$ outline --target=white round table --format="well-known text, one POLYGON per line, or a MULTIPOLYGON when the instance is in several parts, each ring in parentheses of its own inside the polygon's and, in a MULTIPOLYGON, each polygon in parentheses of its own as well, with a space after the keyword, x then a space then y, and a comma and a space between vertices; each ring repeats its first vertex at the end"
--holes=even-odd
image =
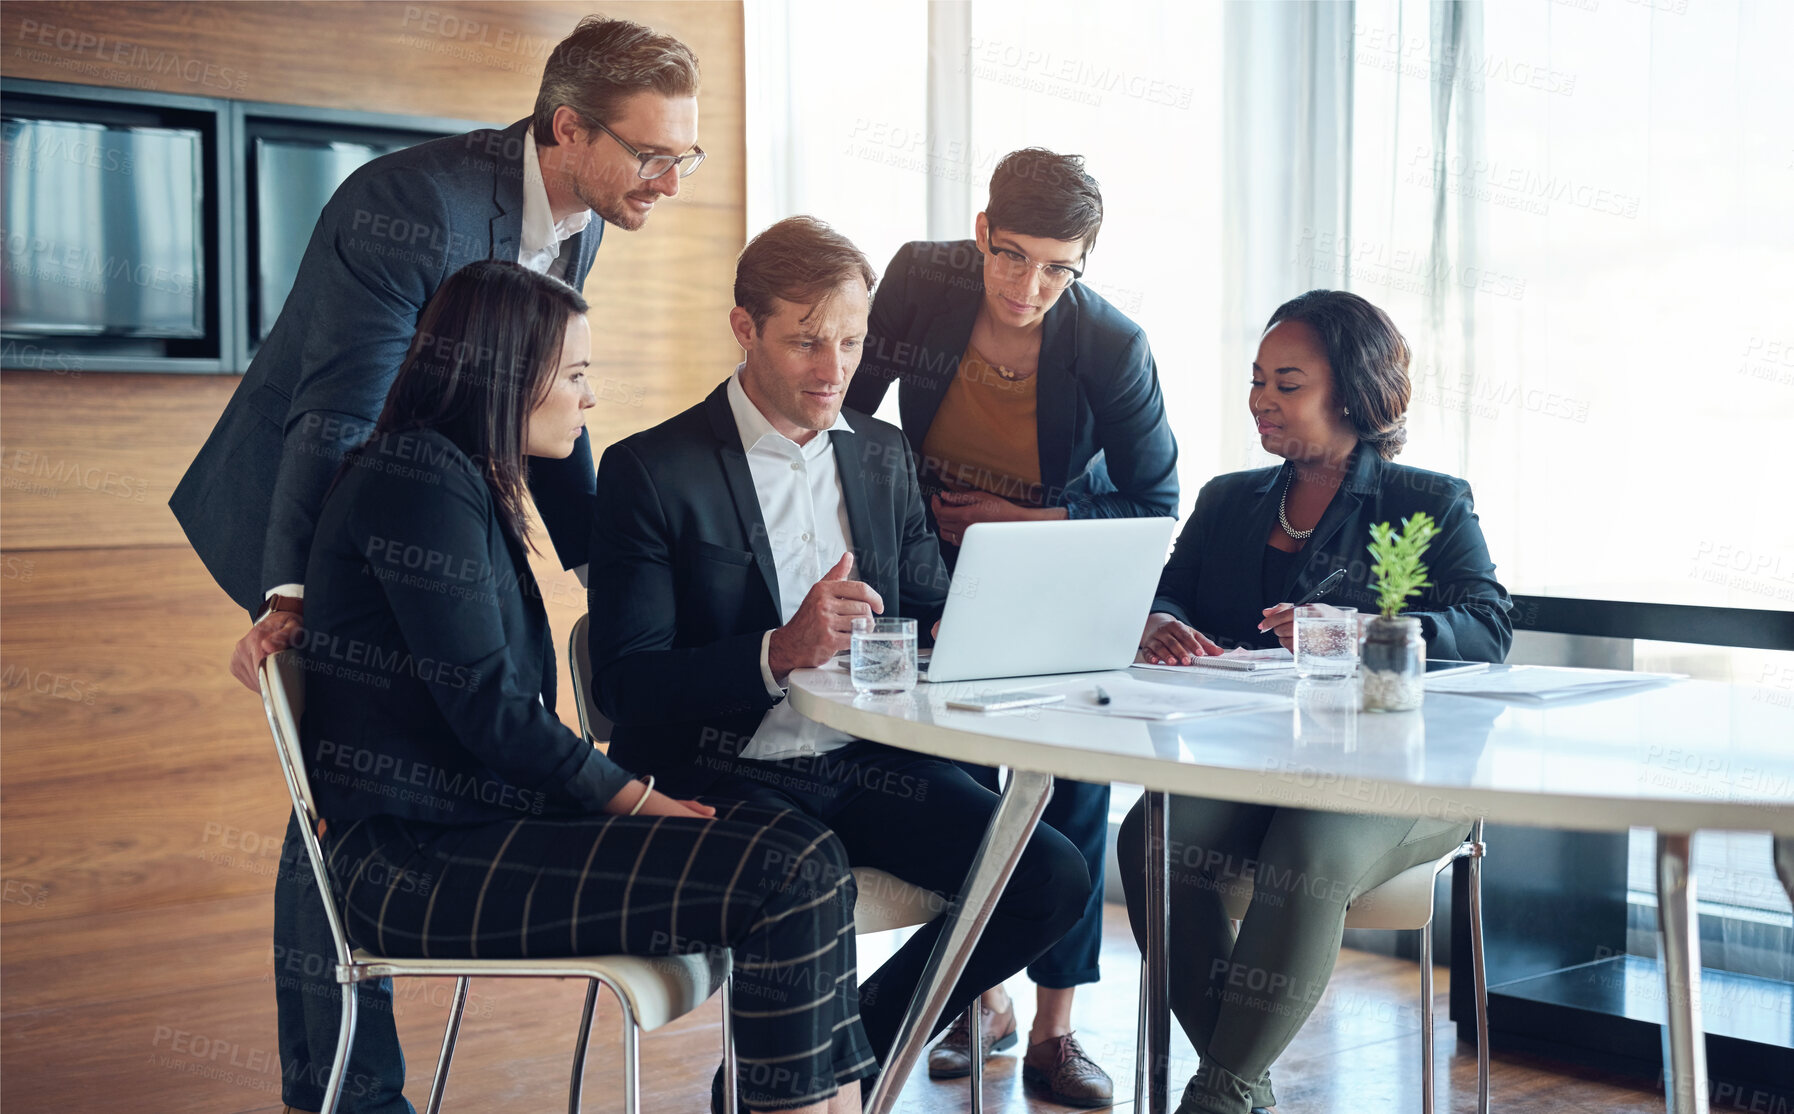
MULTIPOLYGON (((1141 1107, 1155 1114, 1165 1110, 1169 1019, 1165 1002, 1163 804, 1170 793, 1308 808, 1597 830, 1649 827, 1658 831, 1659 936, 1670 1009, 1665 1033, 1666 1093, 1670 1114, 1706 1114, 1707 1094, 1699 1009, 1699 956, 1688 840, 1698 829, 1769 830, 1794 842, 1794 711, 1771 690, 1695 681, 1670 682, 1536 706, 1431 692, 1419 713, 1358 714, 1340 701, 1338 683, 1299 682, 1291 675, 1258 679, 1213 673, 1148 671, 923 685, 897 698, 857 696, 844 669, 834 666, 791 674, 790 696, 799 712, 832 728, 897 747, 956 760, 1009 767, 1013 774, 961 896, 956 922, 944 933, 868 1109, 883 1114, 900 1089, 1049 794, 1052 777, 1142 784, 1148 791, 1148 831, 1159 853, 1149 870, 1148 993, 1142 1062, 1157 1065, 1141 1107), (948 710, 946 700, 963 694, 1021 689, 1087 694, 1095 685, 1125 686, 1134 681, 1276 697, 1262 710, 1160 722, 1039 707, 992 714, 948 710)), ((1794 899, 1794 866, 1784 854, 1777 865, 1794 899)))

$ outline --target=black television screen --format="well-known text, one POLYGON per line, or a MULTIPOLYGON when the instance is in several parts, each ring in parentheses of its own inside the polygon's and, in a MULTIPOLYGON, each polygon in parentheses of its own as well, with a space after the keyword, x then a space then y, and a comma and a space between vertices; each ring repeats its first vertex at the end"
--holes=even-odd
POLYGON ((260 138, 254 140, 253 272, 257 280, 253 301, 252 341, 259 343, 269 334, 293 285, 304 252, 318 218, 334 191, 357 167, 398 147, 348 142, 260 138))
POLYGON ((112 125, 4 116, 0 120, 5 180, 0 209, 4 213, 5 281, 0 287, 0 331, 37 335, 193 338, 204 336, 202 136, 196 129, 112 125))

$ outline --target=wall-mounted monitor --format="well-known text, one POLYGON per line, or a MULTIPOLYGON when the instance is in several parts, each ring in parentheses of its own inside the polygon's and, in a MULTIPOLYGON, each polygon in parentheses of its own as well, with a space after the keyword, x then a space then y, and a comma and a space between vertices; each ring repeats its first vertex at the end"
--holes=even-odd
POLYGON ((0 370, 238 373, 245 371, 289 296, 318 217, 338 186, 359 167, 383 154, 492 123, 251 102, 151 91, 0 77, 0 345, 0 370))
POLYGON ((316 221, 335 190, 356 168, 398 147, 338 141, 313 141, 259 137, 253 140, 252 162, 254 187, 251 273, 255 282, 255 293, 251 303, 250 342, 255 345, 266 338, 290 292, 316 221))
POLYGON ((0 285, 0 331, 13 335, 137 338, 202 338, 206 331, 203 137, 197 129, 107 124, 0 114, 5 184, 0 210, 4 215, 5 282, 0 285))

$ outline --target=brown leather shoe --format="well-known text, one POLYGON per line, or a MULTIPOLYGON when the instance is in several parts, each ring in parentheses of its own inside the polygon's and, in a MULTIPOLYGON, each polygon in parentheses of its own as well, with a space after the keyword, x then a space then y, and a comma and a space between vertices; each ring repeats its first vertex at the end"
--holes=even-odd
MULTIPOLYGON (((948 1079, 963 1078, 970 1075, 970 1036, 966 1013, 962 1012, 941 1039, 929 1052, 929 1075, 931 1079, 948 1079)), ((997 1052, 1013 1047, 1018 1042, 1017 1025, 1013 1001, 1001 1015, 981 1004, 979 1010, 984 1057, 987 1061, 997 1052)))
POLYGON ((1113 1085, 1109 1076, 1087 1056, 1071 1033, 1030 1045, 1023 1061, 1023 1081, 1026 1090, 1061 1104, 1083 1107, 1105 1107, 1113 1104, 1113 1085))

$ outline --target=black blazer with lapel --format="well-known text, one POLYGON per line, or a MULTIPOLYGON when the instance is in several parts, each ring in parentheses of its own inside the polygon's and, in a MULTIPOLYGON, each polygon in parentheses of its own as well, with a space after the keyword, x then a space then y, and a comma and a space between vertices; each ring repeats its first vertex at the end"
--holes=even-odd
MULTIPOLYGON (((778 577, 747 459, 723 383, 696 407, 607 448, 598 468, 588 596, 595 698, 615 726, 609 754, 628 768, 655 774, 682 794, 693 794, 728 768, 774 703, 759 668, 762 635, 782 625, 778 577)), ((854 575, 880 593, 886 616, 916 618, 924 640, 944 606, 949 577, 926 519, 910 453, 899 430, 866 414, 844 411, 853 432, 830 432, 855 554, 854 575)))
MULTIPOLYGON (((1143 330, 1089 287, 1073 283, 1045 315, 1038 373, 1037 431, 1042 481, 1049 506, 1065 506, 1073 518, 1177 516, 1177 446, 1167 419, 1155 363, 1143 330)), ((969 241, 909 243, 898 252, 884 274, 872 305, 864 356, 848 391, 847 405, 870 414, 878 408, 891 383, 898 382, 902 429, 918 457, 942 400, 955 377, 984 295, 981 252, 969 241)))
MULTIPOLYGON (((526 120, 502 130, 485 129, 422 144, 373 160, 346 178, 321 213, 282 312, 169 503, 192 544, 219 584, 240 606, 258 610, 266 589, 302 581, 319 507, 343 454, 369 436, 415 331, 421 309, 445 279, 468 263, 489 258, 516 260, 520 249, 523 202, 522 157, 526 120)), ((529 485, 559 557, 567 568, 583 564, 592 484, 592 449, 583 434, 569 459, 532 461, 529 485)), ((562 246, 568 282, 582 287, 603 234, 603 222, 594 216, 584 231, 562 246)))
POLYGON ((307 673, 307 709, 301 729, 322 814, 336 822, 382 813, 457 826, 538 815, 596 812, 632 778, 554 716, 556 667, 550 626, 523 547, 502 526, 491 491, 473 461, 440 432, 422 430, 384 434, 350 459, 322 506, 305 576, 307 612, 302 646, 307 673))
POLYGON ((1370 525, 1386 521, 1399 528, 1401 519, 1425 510, 1441 528, 1423 558, 1432 582, 1405 612, 1420 618, 1430 658, 1502 662, 1512 640, 1511 599, 1498 580, 1476 515, 1469 484, 1456 477, 1390 463, 1361 442, 1349 462, 1347 476, 1298 556, 1281 591, 1265 600, 1261 586, 1264 550, 1277 515, 1288 464, 1218 476, 1204 486, 1164 571, 1152 609, 1170 613, 1224 645, 1273 646, 1277 639, 1257 630, 1264 607, 1298 599, 1339 567, 1347 570, 1346 585, 1331 592, 1324 601, 1370 613, 1377 609, 1368 546, 1370 525))

